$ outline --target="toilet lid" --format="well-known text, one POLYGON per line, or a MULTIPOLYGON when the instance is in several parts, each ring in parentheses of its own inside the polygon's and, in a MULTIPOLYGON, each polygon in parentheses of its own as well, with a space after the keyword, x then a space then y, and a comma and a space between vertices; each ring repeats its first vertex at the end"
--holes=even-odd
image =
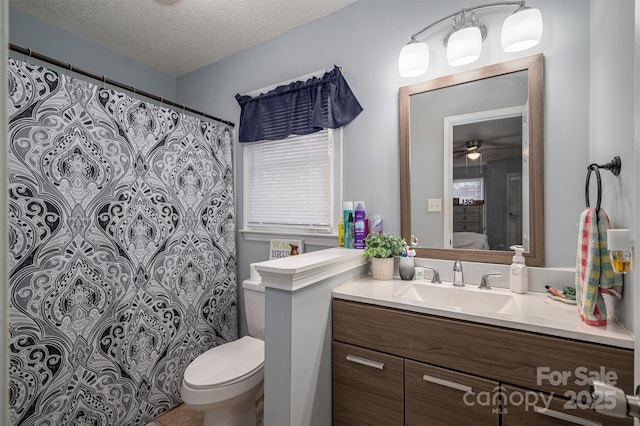
POLYGON ((249 336, 245 336, 235 341, 214 347, 196 358, 186 369, 184 375, 184 380, 187 385, 196 388, 209 388, 223 385, 248 375, 262 367, 264 363, 264 341, 249 336))

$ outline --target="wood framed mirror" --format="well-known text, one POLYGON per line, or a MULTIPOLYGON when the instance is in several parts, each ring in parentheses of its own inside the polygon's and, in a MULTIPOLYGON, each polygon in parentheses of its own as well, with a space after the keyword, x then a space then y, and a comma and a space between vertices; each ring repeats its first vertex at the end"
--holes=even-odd
POLYGON ((543 71, 543 55, 538 54, 401 87, 399 91, 401 194, 401 235, 408 242, 414 234, 418 239, 417 257, 506 264, 511 264, 513 253, 509 247, 515 244, 524 245, 527 264, 531 266, 544 266, 543 71), (489 134, 487 128, 501 128, 489 134))

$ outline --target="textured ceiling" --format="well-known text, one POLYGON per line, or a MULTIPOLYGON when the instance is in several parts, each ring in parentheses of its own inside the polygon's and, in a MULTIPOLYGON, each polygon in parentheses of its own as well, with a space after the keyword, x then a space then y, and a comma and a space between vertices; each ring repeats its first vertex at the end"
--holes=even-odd
POLYGON ((86 39, 90 40, 174 76, 179 76, 253 46, 347 6, 358 0, 10 0, 10 5, 25 12, 86 39))

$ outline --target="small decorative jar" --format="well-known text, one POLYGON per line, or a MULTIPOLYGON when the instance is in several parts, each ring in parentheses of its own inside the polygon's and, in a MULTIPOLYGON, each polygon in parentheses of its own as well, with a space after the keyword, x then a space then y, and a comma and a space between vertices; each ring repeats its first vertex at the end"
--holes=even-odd
POLYGON ((413 257, 400 257, 399 262, 399 267, 398 267, 400 278, 403 280, 413 280, 415 273, 415 265, 413 257))

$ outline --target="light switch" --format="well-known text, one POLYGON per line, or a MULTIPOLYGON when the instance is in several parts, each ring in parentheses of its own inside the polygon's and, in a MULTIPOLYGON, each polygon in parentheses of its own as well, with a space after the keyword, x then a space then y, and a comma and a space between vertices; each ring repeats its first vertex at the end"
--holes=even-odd
POLYGON ((441 212, 442 210, 442 200, 440 199, 428 199, 428 212, 441 212))

